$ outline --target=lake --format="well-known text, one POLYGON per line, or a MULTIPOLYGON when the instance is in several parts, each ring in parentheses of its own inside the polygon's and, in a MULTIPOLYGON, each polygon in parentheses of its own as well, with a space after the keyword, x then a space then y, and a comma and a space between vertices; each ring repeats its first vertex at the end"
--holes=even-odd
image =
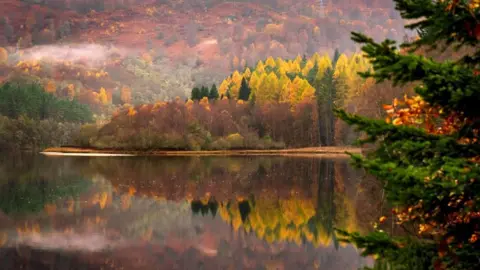
POLYGON ((334 232, 335 227, 363 232, 371 231, 373 223, 381 214, 381 187, 363 173, 350 167, 346 158, 292 157, 63 157, 50 157, 28 154, 4 155, 0 159, 0 270, 17 269, 271 269, 356 269, 373 263, 372 258, 362 258, 355 247, 337 241, 334 232))

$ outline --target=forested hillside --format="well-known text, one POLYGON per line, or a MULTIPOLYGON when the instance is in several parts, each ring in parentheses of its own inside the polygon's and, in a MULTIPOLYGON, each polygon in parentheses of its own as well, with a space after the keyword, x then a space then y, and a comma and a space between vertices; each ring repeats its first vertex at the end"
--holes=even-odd
POLYGON ((354 132, 345 129, 334 117, 333 108, 356 107, 354 101, 363 95, 373 83, 358 76, 357 72, 368 70, 370 65, 362 56, 356 54, 350 57, 336 52, 333 59, 327 55, 314 54, 311 58, 298 57, 290 60, 268 58, 264 61, 259 61, 256 66, 235 72, 225 79, 217 89, 216 85, 192 88, 191 98, 185 101, 180 99, 170 102, 160 102, 135 106, 128 105, 124 108, 115 112, 110 122, 102 127, 95 133, 95 126, 85 127, 84 132, 90 136, 85 146, 134 150, 143 149, 189 149, 193 150, 210 149, 245 149, 344 145, 352 143, 355 136, 354 132))

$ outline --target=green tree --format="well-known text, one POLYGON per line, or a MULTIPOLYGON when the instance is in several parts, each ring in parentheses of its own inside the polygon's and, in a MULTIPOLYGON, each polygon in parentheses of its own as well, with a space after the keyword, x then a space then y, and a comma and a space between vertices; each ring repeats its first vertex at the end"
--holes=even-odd
POLYGON ((199 100, 201 99, 201 95, 200 90, 198 87, 194 87, 191 92, 191 99, 194 100, 199 100))
POLYGON ((217 88, 215 84, 213 84, 210 90, 209 95, 209 99, 215 100, 219 98, 219 94, 217 88))
POLYGON ((248 101, 250 96, 251 90, 245 78, 242 78, 241 84, 239 92, 239 99, 246 101, 248 101))
POLYGON ((63 122, 78 122, 80 123, 92 121, 93 117, 92 113, 87 106, 79 103, 75 100, 71 101, 57 98, 51 94, 44 91, 43 87, 37 84, 23 85, 25 84, 7 82, 0 87, 0 114, 11 118, 15 119, 21 116, 26 116, 35 120, 53 119, 63 122))
POLYGON ((202 86, 200 90, 200 99, 204 97, 209 97, 209 90, 206 86, 202 86))
POLYGON ((365 157, 352 155, 355 164, 377 177, 384 184, 386 197, 390 204, 394 206, 392 222, 400 222, 408 233, 408 237, 394 237, 379 229, 367 235, 338 231, 342 236, 342 241, 351 242, 363 249, 363 255, 378 255, 383 264, 388 264, 393 269, 478 269, 480 254, 479 230, 480 226, 480 195, 480 168, 479 164, 480 146, 478 135, 480 114, 480 77, 478 73, 480 62, 480 37, 478 19, 480 15, 480 7, 470 0, 446 1, 416 0, 394 0, 403 18, 416 22, 407 26, 424 34, 417 40, 400 45, 409 51, 400 54, 394 41, 388 40, 378 43, 362 34, 353 32, 353 41, 363 44, 362 49, 373 65, 374 71, 363 73, 363 77, 372 77, 378 81, 391 80, 398 86, 414 81, 418 83, 414 91, 432 108, 439 109, 439 122, 455 120, 458 126, 450 126, 453 131, 440 133, 414 125, 395 125, 387 121, 369 119, 337 110, 337 115, 367 135, 360 143, 375 143, 376 148, 365 157), (415 50, 420 47, 436 49, 441 46, 468 49, 471 53, 456 60, 438 61, 415 54, 415 50))
POLYGON ((337 47, 334 52, 334 55, 332 61, 332 65, 335 70, 335 66, 337 62, 340 57, 341 54, 340 53, 337 47))
POLYGON ((320 145, 325 146, 329 146, 333 145, 334 141, 334 131, 335 115, 334 117, 335 102, 337 98, 337 87, 336 82, 334 76, 334 72, 331 68, 327 68, 324 75, 320 81, 317 86, 315 95, 317 99, 318 110, 319 120, 320 145))

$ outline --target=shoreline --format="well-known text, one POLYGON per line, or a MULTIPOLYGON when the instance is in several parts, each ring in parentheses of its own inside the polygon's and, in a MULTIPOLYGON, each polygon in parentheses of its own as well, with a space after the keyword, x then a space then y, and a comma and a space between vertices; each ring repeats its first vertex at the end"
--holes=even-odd
POLYGON ((39 153, 48 156, 126 156, 130 157, 135 156, 282 156, 289 155, 287 156, 336 155, 348 156, 345 152, 360 154, 362 153, 362 149, 353 147, 314 147, 289 149, 267 150, 203 150, 199 151, 181 150, 161 150, 143 151, 121 150, 112 150, 68 147, 59 147, 57 148, 48 148, 39 153))

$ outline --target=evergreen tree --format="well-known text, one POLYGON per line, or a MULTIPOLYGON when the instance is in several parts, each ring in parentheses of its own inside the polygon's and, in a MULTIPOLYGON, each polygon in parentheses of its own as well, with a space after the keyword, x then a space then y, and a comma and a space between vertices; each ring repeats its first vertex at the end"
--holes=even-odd
POLYGON ((198 87, 194 87, 191 92, 191 99, 194 100, 199 100, 201 99, 201 95, 200 90, 198 87))
POLYGON ((332 65, 335 70, 335 68, 336 64, 341 55, 337 47, 334 52, 334 55, 332 61, 332 65))
POLYGON ((200 99, 202 99, 204 97, 209 97, 209 90, 206 86, 202 86, 200 92, 200 99))
POLYGON ((310 85, 311 85, 315 88, 317 88, 316 85, 317 84, 316 79, 317 74, 319 69, 317 61, 315 61, 314 65, 309 71, 307 75, 307 79, 310 85))
MULTIPOLYGON (((394 237, 381 230, 365 235, 337 230, 345 241, 354 243, 363 250, 363 255, 378 255, 381 263, 390 265, 392 269, 478 269, 480 254, 479 230, 480 226, 480 163, 480 141, 478 137, 480 128, 480 109, 480 78, 478 69, 480 65, 480 23, 480 8, 477 1, 464 0, 446 1, 416 0, 394 0, 403 18, 416 22, 406 27, 422 32, 422 36, 415 41, 403 43, 401 47, 409 50, 400 54, 394 41, 389 40, 379 43, 361 33, 353 33, 353 41, 362 44, 362 49, 373 65, 374 72, 363 73, 363 77, 372 77, 378 81, 391 80, 398 85, 415 81, 420 83, 414 90, 419 96, 406 101, 406 107, 417 102, 414 110, 408 108, 402 111, 402 117, 397 117, 392 121, 374 120, 337 110, 338 116, 367 135, 360 143, 375 143, 376 148, 365 157, 352 155, 355 164, 377 177, 384 185, 387 200, 394 207, 391 223, 400 222, 410 237, 394 237), (455 60, 437 61, 414 54, 419 46, 436 49, 440 46, 459 48, 464 47, 472 53, 455 60), (436 118, 433 125, 422 124, 429 120, 425 116, 431 110, 437 111, 430 116, 436 118), (418 110, 424 111, 420 117, 415 116, 418 110), (411 118, 416 119, 410 123, 411 118)), ((393 106, 386 106, 394 110, 399 105, 395 100, 393 106)), ((388 217, 382 217, 379 222, 385 222, 388 217)))
POLYGON ((210 90, 209 95, 209 99, 215 100, 219 98, 219 94, 217 88, 215 84, 213 84, 210 90))
POLYGON ((250 96, 251 90, 245 78, 242 78, 241 84, 239 92, 239 99, 241 100, 248 101, 250 96))
POLYGON ((92 121, 93 115, 89 108, 85 105, 78 103, 75 99, 74 101, 59 99, 51 94, 44 91, 43 87, 37 84, 25 85, 17 83, 12 83, 8 82, 0 87, 0 114, 15 119, 21 116, 26 116, 35 120, 54 119, 63 122, 88 122, 92 121))
POLYGON ((332 146, 334 143, 334 126, 335 120, 334 111, 335 107, 334 107, 337 96, 337 91, 336 82, 334 76, 334 72, 331 68, 327 68, 324 75, 318 84, 315 95, 317 98, 317 106, 318 110, 319 120, 320 145, 325 146, 332 146))

